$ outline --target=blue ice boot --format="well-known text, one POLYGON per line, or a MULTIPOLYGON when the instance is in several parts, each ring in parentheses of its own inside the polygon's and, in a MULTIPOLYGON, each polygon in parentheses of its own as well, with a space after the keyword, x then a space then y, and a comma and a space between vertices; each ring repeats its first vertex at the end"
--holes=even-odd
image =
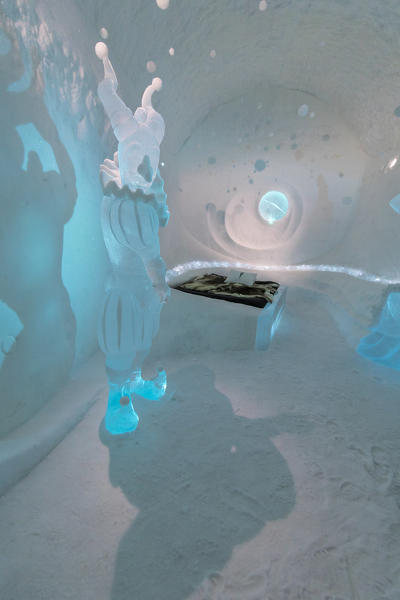
POLYGON ((159 400, 164 396, 167 386, 167 376, 165 370, 160 368, 156 377, 150 380, 142 379, 141 370, 133 371, 126 385, 125 390, 128 391, 129 395, 136 394, 148 400, 159 400))
POLYGON ((134 409, 132 403, 130 396, 125 393, 124 387, 119 386, 114 384, 110 384, 109 391, 108 405, 105 417, 105 426, 108 432, 115 435, 128 433, 134 431, 137 427, 139 420, 139 418, 134 409))

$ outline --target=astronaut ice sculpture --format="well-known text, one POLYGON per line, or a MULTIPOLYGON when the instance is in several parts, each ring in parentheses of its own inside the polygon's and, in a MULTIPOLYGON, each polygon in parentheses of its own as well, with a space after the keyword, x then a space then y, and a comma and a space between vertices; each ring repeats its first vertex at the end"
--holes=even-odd
POLYGON ((117 95, 118 82, 109 58, 107 45, 100 41, 95 48, 97 56, 104 62, 104 78, 98 86, 98 94, 118 141, 118 150, 112 159, 106 159, 100 167, 100 172, 104 193, 101 209, 102 230, 112 269, 101 308, 98 326, 98 338, 100 347, 106 356, 106 369, 109 386, 108 404, 105 419, 106 429, 113 434, 127 433, 136 429, 139 420, 131 402, 135 394, 155 401, 163 396, 167 387, 166 372, 161 369, 153 380, 144 380, 141 372, 143 361, 149 352, 154 338, 158 331, 162 305, 168 298, 170 291, 165 279, 165 264, 160 255, 158 232, 159 226, 167 226, 169 215, 162 179, 158 169, 161 142, 166 129, 162 116, 153 109, 151 101, 153 92, 161 89, 162 81, 156 77, 143 93, 141 106, 133 113, 117 95))

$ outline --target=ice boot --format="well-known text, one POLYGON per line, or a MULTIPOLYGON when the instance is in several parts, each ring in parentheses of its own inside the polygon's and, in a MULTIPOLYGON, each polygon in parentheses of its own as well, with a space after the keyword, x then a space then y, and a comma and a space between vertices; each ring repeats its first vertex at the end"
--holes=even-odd
POLYGON ((139 418, 134 409, 132 403, 131 398, 125 391, 124 387, 110 383, 108 403, 105 419, 105 426, 108 432, 115 435, 128 433, 134 431, 137 427, 139 420, 139 418))
POLYGON ((129 395, 136 394, 148 400, 159 400, 164 396, 167 386, 167 376, 165 370, 159 369, 156 377, 150 380, 142 379, 141 370, 134 370, 124 388, 129 395))

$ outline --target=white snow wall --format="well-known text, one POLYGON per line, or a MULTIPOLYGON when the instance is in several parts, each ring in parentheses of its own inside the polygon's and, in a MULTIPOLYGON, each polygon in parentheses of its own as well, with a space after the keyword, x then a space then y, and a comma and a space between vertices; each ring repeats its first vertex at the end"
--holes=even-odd
MULTIPOLYGON (((98 216, 101 193, 97 175, 98 164, 111 149, 109 136, 105 145, 103 111, 96 103, 96 86, 102 70, 92 51, 101 27, 107 27, 110 54, 120 82, 120 93, 128 105, 136 108, 143 90, 153 77, 145 68, 153 60, 164 85, 154 102, 166 121, 166 136, 162 146, 163 173, 172 217, 169 226, 162 234, 162 251, 169 266, 192 259, 236 259, 217 249, 207 228, 206 205, 213 202, 219 211, 227 209, 229 193, 238 192, 248 207, 270 182, 262 177, 277 178, 301 197, 304 220, 299 221, 295 236, 251 257, 254 264, 307 261, 341 264, 399 278, 399 218, 389 207, 389 200, 400 191, 400 167, 386 168, 400 152, 400 77, 395 67, 400 58, 397 34, 400 27, 400 7, 397 0, 331 0, 269 0, 266 11, 259 11, 259 0, 171 0, 168 10, 159 9, 155 0, 84 0, 3 0, 1 4, 3 26, 13 45, 11 54, 1 54, 2 132, 6 131, 2 160, 0 298, 24 325, 13 349, 7 351, 0 372, 0 431, 5 432, 21 423, 40 408, 68 376, 73 363, 77 366, 96 349, 95 320, 106 264, 98 216), (33 123, 42 139, 51 146, 60 172, 48 173, 35 152, 23 170, 25 155, 17 125, 33 123), (251 169, 258 158, 270 162, 262 172, 251 169), (309 115, 300 119, 296 110, 302 104, 310 105, 309 115), (6 89, 22 77, 22 82, 11 92, 6 89), (22 73, 31 69, 31 79, 22 73)), ((246 245, 253 237, 230 223, 231 231, 246 245)), ((27 130, 32 144, 40 141, 34 130, 27 130)))
POLYGON ((252 260, 255 264, 308 261, 346 264, 394 277, 398 276, 398 223, 387 203, 400 187, 399 167, 384 173, 384 168, 400 151, 400 77, 394 66, 400 59, 396 33, 400 25, 400 4, 395 0, 382 3, 377 0, 269 0, 266 11, 259 11, 259 0, 171 0, 168 10, 160 10, 155 0, 106 2, 87 0, 81 5, 88 22, 108 29, 110 54, 121 81, 121 92, 129 104, 136 105, 141 90, 150 80, 145 68, 147 61, 153 61, 157 67, 155 74, 163 78, 164 86, 156 101, 167 126, 162 155, 172 217, 169 228, 163 233, 164 253, 169 265, 195 258, 222 258, 223 253, 210 249, 205 210, 207 203, 214 202, 220 210, 226 208, 228 190, 239 192, 246 203, 251 193, 253 200, 265 185, 262 175, 279 173, 281 182, 292 186, 302 196, 305 219, 301 221, 294 237, 277 251, 260 253, 252 260), (250 184, 248 179, 254 174, 251 166, 257 158, 270 159, 269 167, 250 184), (298 118, 297 107, 306 102, 316 118, 298 118), (316 236, 329 243, 313 244, 309 239, 316 236), (290 139, 295 131, 308 128, 294 140, 290 139), (269 145, 267 154, 259 152, 269 145))

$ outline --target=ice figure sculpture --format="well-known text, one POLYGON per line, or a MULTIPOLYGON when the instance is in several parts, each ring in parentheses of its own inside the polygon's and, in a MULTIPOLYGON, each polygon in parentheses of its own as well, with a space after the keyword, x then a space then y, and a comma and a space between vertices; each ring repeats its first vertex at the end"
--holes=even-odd
POLYGON ((118 141, 118 150, 112 159, 106 159, 101 166, 100 170, 104 193, 101 210, 102 230, 112 269, 101 308, 98 329, 99 344, 106 356, 106 368, 109 384, 109 395, 105 423, 107 430, 113 434, 127 433, 137 428, 138 418, 132 403, 134 393, 155 401, 164 395, 167 384, 165 371, 161 369, 153 380, 143 380, 141 370, 143 361, 150 350, 154 336, 158 332, 161 308, 170 293, 165 277, 165 264, 160 255, 158 228, 168 224, 169 214, 162 179, 158 169, 160 146, 165 130, 163 118, 152 107, 151 98, 154 91, 161 89, 161 80, 155 77, 142 96, 142 105, 133 113, 117 95, 117 79, 110 61, 106 44, 98 42, 95 49, 104 66, 104 78, 98 86, 98 93, 118 141))
POLYGON ((388 296, 385 304, 383 308, 378 322, 375 326, 371 328, 371 333, 362 339, 358 347, 358 351, 362 356, 390 367, 400 370, 400 292, 391 292, 388 296))
POLYGON ((114 133, 118 141, 118 147, 119 173, 113 172, 114 179, 121 187, 125 185, 134 193, 138 188, 147 193, 156 176, 160 154, 160 145, 165 133, 165 125, 162 116, 153 109, 151 101, 154 91, 159 91, 163 85, 160 78, 154 78, 151 85, 147 87, 142 97, 142 105, 136 109, 134 115, 117 94, 118 82, 109 58, 107 45, 103 42, 97 42, 96 47, 96 54, 103 61, 104 69, 104 78, 98 87, 98 95, 110 120, 114 133))

